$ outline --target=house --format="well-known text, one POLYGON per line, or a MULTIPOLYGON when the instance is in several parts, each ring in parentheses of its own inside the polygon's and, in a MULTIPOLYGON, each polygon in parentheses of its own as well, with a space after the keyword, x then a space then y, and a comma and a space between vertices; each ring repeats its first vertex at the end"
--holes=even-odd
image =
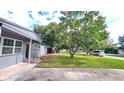
POLYGON ((21 26, 7 20, 2 18, 0 18, 0 69, 3 68, 16 64, 26 61, 31 62, 32 59, 36 57, 40 57, 46 54, 47 52, 47 46, 41 44, 41 43, 40 39, 39 39, 37 34, 34 32, 21 26))
POLYGON ((124 50, 120 49, 118 49, 118 54, 124 54, 124 50))

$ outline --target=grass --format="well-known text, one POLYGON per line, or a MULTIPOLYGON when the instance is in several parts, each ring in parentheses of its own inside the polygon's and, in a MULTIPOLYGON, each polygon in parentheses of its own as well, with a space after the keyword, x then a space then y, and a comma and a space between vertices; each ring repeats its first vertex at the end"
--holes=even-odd
POLYGON ((109 56, 121 57, 124 58, 124 54, 110 54, 109 56))
POLYGON ((109 68, 120 69, 124 69, 124 62, 123 60, 119 60, 108 58, 93 56, 88 55, 90 56, 88 56, 80 54, 76 54, 73 59, 71 58, 70 57, 68 53, 59 53, 57 54, 51 54, 47 55, 47 57, 41 62, 37 65, 37 67, 42 68, 109 68))

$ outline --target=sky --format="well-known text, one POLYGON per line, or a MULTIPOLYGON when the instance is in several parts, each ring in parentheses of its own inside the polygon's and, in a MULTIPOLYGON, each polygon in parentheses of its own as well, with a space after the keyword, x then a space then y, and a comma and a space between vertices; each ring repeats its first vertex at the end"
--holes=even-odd
POLYGON ((61 15, 59 11, 41 11, 43 10, 39 11, 30 11, 32 10, 28 11, 20 11, 22 12, 18 11, 7 10, 2 12, 1 13, 1 17, 16 23, 20 25, 30 29, 31 30, 32 30, 34 25, 37 24, 42 25, 46 25, 50 23, 51 22, 55 22, 59 23, 60 22, 59 17, 60 19, 61 15))
MULTIPOLYGON (((49 0, 49 4, 47 1, 47 0, 27 0, 0 0, 0 17, 1 17, 16 23, 20 25, 30 29, 32 30, 33 26, 36 24, 46 25, 53 21, 58 23, 60 22, 59 19, 61 15, 59 11, 63 10, 63 8, 64 7, 64 11, 65 10, 70 11, 68 10, 74 10, 74 11, 78 10, 82 10, 82 7, 80 8, 80 4, 79 2, 76 8, 79 8, 79 9, 74 9, 74 4, 75 4, 79 1, 77 0, 76 0, 77 2, 71 3, 72 5, 71 9, 70 8, 68 5, 68 3, 66 3, 65 2, 69 2, 70 0, 64 2, 63 0, 60 1, 62 2, 63 1, 64 3, 64 5, 63 7, 62 5, 63 4, 59 4, 53 3, 54 1, 58 2, 58 0, 49 0), (65 9, 65 6, 68 8, 70 9, 65 9), (30 5, 29 3, 30 1, 30 5), (33 9, 32 7, 33 5, 33 9)), ((117 43, 118 41, 118 36, 122 36, 124 33, 124 11, 118 10, 117 7, 120 9, 122 9, 121 5, 121 1, 120 4, 118 7, 116 4, 117 2, 115 1, 119 1, 121 0, 117 0, 113 1, 113 3, 114 5, 111 4, 111 8, 109 3, 106 3, 106 6, 102 7, 104 6, 96 3, 97 2, 99 2, 99 0, 94 0, 95 1, 91 4, 97 4, 97 7, 94 8, 94 6, 91 8, 84 5, 83 10, 83 11, 87 11, 96 10, 101 12, 104 17, 105 15, 106 19, 106 23, 108 26, 107 30, 110 32, 110 38, 114 39, 114 42, 117 43), (115 5, 117 6, 115 8, 115 5), (102 9, 99 9, 100 8, 102 9)), ((87 3, 90 5, 89 0, 86 0, 88 1, 84 3, 86 4, 87 3)), ((102 2, 103 0, 100 0, 102 2)), ((105 0, 103 1, 107 1, 105 0)))

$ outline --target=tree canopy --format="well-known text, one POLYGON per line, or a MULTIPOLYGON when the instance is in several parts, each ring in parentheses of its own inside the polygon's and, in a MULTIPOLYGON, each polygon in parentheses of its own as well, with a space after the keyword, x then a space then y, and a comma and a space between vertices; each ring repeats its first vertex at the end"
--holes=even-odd
POLYGON ((41 25, 36 25, 34 28, 34 30, 40 37, 42 41, 42 43, 43 43, 51 47, 52 49, 54 47, 58 38, 57 39, 58 35, 58 30, 59 32, 58 28, 58 24, 54 22, 51 23, 45 26, 43 25, 39 26, 41 25))
POLYGON ((54 22, 53 22, 46 26, 38 26, 40 25, 35 26, 34 30, 39 34, 42 40, 42 42, 48 45, 52 48, 54 47, 56 49, 60 49, 64 48, 68 50, 70 54, 70 56, 72 59, 74 55, 80 48, 84 49, 87 54, 90 52, 90 49, 95 49, 99 48, 103 46, 106 39, 108 39, 109 35, 109 34, 106 30, 107 26, 105 23, 105 17, 102 17, 98 11, 62 11, 60 12, 64 15, 60 18, 60 23, 58 24, 54 22))
POLYGON ((61 19, 61 23, 63 26, 64 30, 66 33, 66 42, 67 40, 66 45, 68 46, 71 57, 73 58, 74 53, 80 48, 80 47, 84 49, 87 54, 90 52, 90 49, 94 49, 102 47, 105 44, 103 44, 107 38, 108 38, 109 34, 106 30, 107 25, 105 23, 105 17, 102 17, 99 13, 98 11, 82 11, 84 12, 80 11, 67 11, 63 12, 62 10, 62 14, 64 15, 61 19))

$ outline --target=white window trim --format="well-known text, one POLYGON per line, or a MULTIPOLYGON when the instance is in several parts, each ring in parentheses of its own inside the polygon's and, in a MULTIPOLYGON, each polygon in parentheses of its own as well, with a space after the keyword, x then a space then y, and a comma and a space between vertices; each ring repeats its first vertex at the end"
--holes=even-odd
POLYGON ((15 44, 16 40, 14 40, 13 49, 12 55, 13 54, 15 53, 15 44))
MULTIPOLYGON (((14 38, 9 38, 9 37, 1 36, 1 44, 0 44, 1 46, 0 46, 0 56, 6 56, 6 55, 22 54, 22 49, 23 49, 23 41, 22 40, 14 39, 14 38), (3 41, 4 41, 4 38, 6 38, 6 39, 11 39, 11 40, 14 40, 14 45, 13 46, 3 46, 3 41), (3 47, 10 47, 13 48, 13 51, 12 54, 2 54, 3 47), (15 43, 16 43, 16 41, 19 41, 22 42, 22 46, 20 47, 19 48, 21 48, 21 52, 20 53, 15 53, 15 48, 16 48, 15 43)), ((18 47, 17 47, 18 48, 18 47)))
POLYGON ((22 46, 21 47, 15 46, 14 49, 14 54, 18 54, 22 53, 23 43, 23 41, 19 40, 16 39, 15 43, 16 45, 16 41, 18 41, 22 42, 22 46), (15 48, 21 48, 21 52, 19 53, 15 53, 15 48))
POLYGON ((1 39, 0 50, 0 57, 2 55, 2 51, 3 43, 3 39, 1 35, 1 39))

